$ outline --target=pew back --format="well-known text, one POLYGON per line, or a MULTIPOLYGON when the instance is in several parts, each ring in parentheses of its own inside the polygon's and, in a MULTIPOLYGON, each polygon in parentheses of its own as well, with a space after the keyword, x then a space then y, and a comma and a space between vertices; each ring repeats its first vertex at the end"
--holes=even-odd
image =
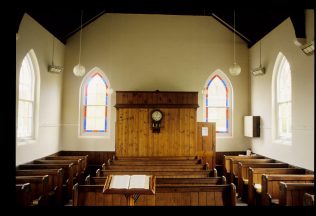
MULTIPOLYGON (((140 195, 135 205, 138 206, 179 206, 183 205, 190 206, 236 206, 236 187, 232 184, 226 184, 224 185, 219 185, 197 186, 192 185, 182 186, 156 186, 156 191, 155 195, 140 195)), ((79 206, 84 205, 91 206, 108 205, 113 206, 127 205, 126 197, 122 194, 112 194, 102 193, 104 185, 76 185, 74 186, 73 199, 73 206, 79 206)))
POLYGON ((313 183, 314 181, 314 175, 282 175, 272 174, 274 175, 263 174, 262 177, 262 197, 261 199, 262 203, 260 204, 267 206, 274 204, 278 204, 279 202, 279 190, 280 186, 279 184, 281 181, 285 183, 313 183))
POLYGON ((48 202, 49 198, 48 198, 51 185, 51 178, 47 175, 43 176, 16 176, 16 184, 19 184, 30 183, 31 187, 31 196, 32 204, 30 205, 49 206, 48 202))
MULTIPOLYGON (((265 174, 304 174, 307 172, 303 169, 295 168, 257 168, 249 167, 248 170, 248 204, 251 205, 255 205, 256 203, 256 193, 261 194, 262 175, 265 174)), ((258 202, 261 203, 261 201, 258 202)))
POLYGON ((195 171, 146 171, 148 170, 143 171, 139 171, 119 170, 102 170, 98 169, 96 172, 96 176, 98 177, 112 175, 143 175, 141 174, 148 175, 153 175, 157 177, 155 178, 179 178, 184 177, 188 178, 192 177, 193 178, 197 178, 210 177, 211 174, 210 171, 205 170, 195 171))
POLYGON ((305 193, 308 193, 313 194, 314 192, 314 183, 290 183, 280 182, 280 193, 279 204, 282 206, 303 206, 303 198, 305 193))
POLYGON ((303 200, 303 206, 315 206, 314 203, 314 194, 308 193, 304 193, 303 200))
POLYGON ((32 193, 31 184, 29 183, 24 183, 20 184, 16 184, 16 205, 20 207, 24 207, 29 206, 32 204, 32 196, 31 191, 32 193))
POLYGON ((231 171, 230 178, 231 178, 230 181, 232 183, 236 183, 235 178, 236 178, 237 180, 239 171, 238 168, 238 163, 241 162, 250 162, 254 164, 259 163, 272 163, 276 161, 272 159, 265 159, 267 158, 262 159, 244 158, 231 158, 229 159, 230 163, 230 173, 231 171))
POLYGON ((238 196, 243 197, 243 199, 244 199, 248 198, 246 197, 248 189, 247 187, 248 183, 248 169, 249 167, 256 168, 288 168, 288 164, 284 163, 257 163, 257 161, 254 163, 250 161, 241 161, 243 162, 238 162, 238 183, 237 188, 238 196))
POLYGON ((230 178, 231 172, 230 161, 231 157, 233 159, 241 159, 241 158, 245 159, 249 158, 247 159, 257 159, 262 158, 262 159, 265 157, 256 155, 250 156, 243 155, 241 156, 242 155, 237 156, 225 155, 223 156, 224 158, 224 171, 223 169, 225 177, 230 181, 231 177, 230 178))
POLYGON ((62 168, 64 171, 64 175, 63 184, 65 185, 66 189, 67 199, 70 198, 71 198, 72 192, 72 188, 74 184, 74 168, 73 163, 68 163, 70 164, 23 164, 18 166, 17 169, 18 170, 22 170, 41 169, 58 169, 62 168))

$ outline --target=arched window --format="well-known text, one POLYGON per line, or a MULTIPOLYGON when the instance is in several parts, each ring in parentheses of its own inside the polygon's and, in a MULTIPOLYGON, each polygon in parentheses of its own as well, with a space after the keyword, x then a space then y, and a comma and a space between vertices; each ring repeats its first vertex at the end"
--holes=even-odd
POLYGON ((36 60, 35 54, 32 49, 23 59, 19 73, 19 82, 18 89, 17 94, 18 92, 18 100, 17 107, 18 105, 17 126, 17 140, 34 139, 35 137, 35 126, 36 94, 37 79, 35 70, 37 61, 36 60), (32 61, 34 58, 35 62, 32 61))
POLYGON ((87 74, 82 84, 81 91, 82 100, 81 113, 81 135, 96 136, 103 136, 109 133, 109 128, 109 83, 106 77, 100 69, 96 68, 87 74))
POLYGON ((284 55, 280 53, 277 58, 274 70, 274 77, 273 81, 275 87, 273 92, 274 96, 275 104, 274 111, 274 118, 275 126, 274 124, 275 134, 275 139, 290 140, 292 136, 292 96, 291 71, 289 63, 284 55))
POLYGON ((224 135, 232 135, 232 129, 231 131, 232 125, 232 90, 231 85, 228 79, 224 73, 217 71, 211 75, 206 84, 204 96, 205 112, 205 122, 216 122, 216 133, 224 135))

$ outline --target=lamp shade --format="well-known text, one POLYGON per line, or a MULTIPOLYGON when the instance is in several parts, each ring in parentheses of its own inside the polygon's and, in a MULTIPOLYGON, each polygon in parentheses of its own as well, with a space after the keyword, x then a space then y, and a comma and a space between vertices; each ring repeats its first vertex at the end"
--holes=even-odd
POLYGON ((82 65, 78 64, 74 67, 73 71, 74 75, 80 77, 82 77, 85 73, 85 67, 82 65))
POLYGON ((241 71, 241 67, 235 62, 232 66, 229 67, 229 71, 231 75, 235 76, 239 75, 241 71))

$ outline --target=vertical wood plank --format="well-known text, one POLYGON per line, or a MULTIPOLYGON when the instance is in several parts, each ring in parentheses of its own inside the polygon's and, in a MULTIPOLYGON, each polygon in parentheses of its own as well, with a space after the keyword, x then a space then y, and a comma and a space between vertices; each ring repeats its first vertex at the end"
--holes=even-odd
MULTIPOLYGON (((214 200, 215 198, 215 204, 213 205, 218 206, 223 206, 224 205, 223 200, 223 193, 219 192, 214 192, 214 197, 215 195, 214 200)), ((227 199, 226 197, 225 199, 227 199)))
POLYGON ((207 203, 206 192, 199 192, 199 206, 206 206, 207 203))
POLYGON ((190 109, 190 121, 189 125, 190 129, 189 130, 190 135, 189 146, 189 155, 191 156, 195 156, 196 150, 196 121, 196 117, 195 115, 196 113, 194 109, 190 109))
POLYGON ((179 148, 180 148, 179 151, 179 156, 184 156, 185 150, 184 146, 185 140, 185 111, 184 109, 180 109, 180 131, 179 148))
POLYGON ((112 198, 112 194, 104 194, 103 201, 103 205, 106 206, 112 206, 113 205, 112 198))
POLYGON ((215 202, 215 192, 206 192, 206 197, 207 195, 206 200, 207 200, 206 205, 209 206, 215 206, 216 205, 215 202))
POLYGON ((190 203, 191 206, 198 206, 199 202, 199 199, 198 192, 191 192, 190 203))
POLYGON ((184 156, 186 156, 190 155, 190 110, 186 108, 185 110, 184 108, 185 113, 184 120, 184 127, 185 125, 184 130, 184 156))
POLYGON ((103 206, 104 204, 104 194, 100 192, 94 192, 96 193, 95 200, 96 198, 95 202, 96 200, 96 206, 103 206))

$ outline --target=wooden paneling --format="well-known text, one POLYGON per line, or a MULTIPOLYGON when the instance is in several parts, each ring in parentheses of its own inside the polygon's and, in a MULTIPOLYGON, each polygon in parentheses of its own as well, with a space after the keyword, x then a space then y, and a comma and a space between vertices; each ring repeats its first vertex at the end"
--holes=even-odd
POLYGON ((153 109, 149 108, 122 108, 117 110, 116 137, 116 155, 121 156, 192 156, 196 155, 196 110, 193 108, 160 108, 164 115, 161 125, 160 133, 152 133, 150 114, 153 109))
POLYGON ((181 107, 186 108, 198 108, 198 92, 175 92, 157 91, 151 92, 153 91, 116 91, 116 103, 115 108, 153 108, 158 105, 162 108, 177 108, 181 107))
POLYGON ((61 151, 49 156, 76 156, 81 155, 83 156, 88 155, 88 164, 89 166, 93 165, 97 165, 101 167, 102 164, 106 162, 107 162, 108 159, 112 159, 115 154, 115 152, 103 151, 61 151))
POLYGON ((246 155, 246 151, 229 151, 225 152, 216 152, 216 165, 224 165, 224 155, 237 156, 240 154, 245 155, 246 155))
POLYGON ((216 168, 215 167, 215 161, 216 155, 215 157, 216 147, 216 127, 214 122, 197 122, 197 155, 202 158, 203 162, 207 162, 209 165, 210 169, 216 168), (205 130, 207 129, 207 137, 206 134, 202 135, 202 129, 205 130))
POLYGON ((140 156, 196 156, 196 109, 198 106, 198 92, 163 92, 157 91, 153 92, 139 91, 116 91, 116 98, 117 117, 116 128, 116 155, 119 156, 135 157, 140 156), (150 115, 153 109, 160 109, 163 113, 163 118, 160 129, 160 133, 152 133, 152 122, 150 115))

